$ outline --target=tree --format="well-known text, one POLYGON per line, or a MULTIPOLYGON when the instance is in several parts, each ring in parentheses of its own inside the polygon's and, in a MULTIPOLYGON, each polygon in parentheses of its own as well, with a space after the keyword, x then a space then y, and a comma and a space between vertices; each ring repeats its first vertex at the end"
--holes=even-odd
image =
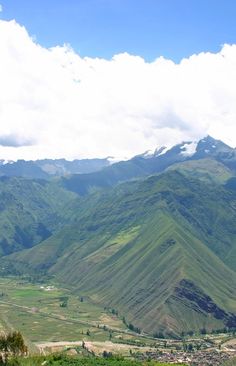
POLYGON ((14 355, 25 355, 27 352, 27 346, 25 345, 23 337, 21 333, 16 331, 12 333, 9 333, 6 338, 7 344, 10 351, 14 355))
POLYGON ((206 335, 207 332, 205 328, 202 328, 200 331, 200 332, 202 335, 206 335))
POLYGON ((188 345, 188 351, 191 352, 193 351, 193 345, 194 344, 190 343, 188 345))
POLYGON ((88 337, 89 335, 90 337, 90 330, 88 329, 86 333, 88 337))

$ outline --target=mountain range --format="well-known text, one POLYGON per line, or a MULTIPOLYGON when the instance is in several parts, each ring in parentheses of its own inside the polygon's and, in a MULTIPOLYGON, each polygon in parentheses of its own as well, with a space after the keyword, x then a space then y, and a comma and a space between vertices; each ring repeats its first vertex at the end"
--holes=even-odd
POLYGON ((64 187, 81 195, 85 195, 99 188, 106 188, 114 186, 118 183, 137 178, 162 172, 163 171, 170 166, 177 163, 187 161, 197 160, 211 157, 217 161, 222 163, 227 167, 234 170, 236 169, 236 150, 228 146, 224 143, 209 136, 197 142, 186 142, 176 145, 169 149, 165 147, 156 150, 153 154, 147 153, 137 156, 127 161, 122 161, 105 168, 99 171, 86 174, 73 175, 61 177, 61 181, 64 187))
POLYGON ((72 174, 83 174, 97 171, 111 164, 110 162, 112 158, 105 158, 103 159, 78 159, 70 161, 63 159, 49 159, 25 161, 25 160, 10 161, 1 159, 0 162, 0 176, 16 176, 34 179, 49 179, 52 177, 62 176, 72 174))
POLYGON ((236 150, 209 136, 197 142, 185 142, 168 149, 164 147, 153 152, 144 153, 129 160, 107 166, 98 171, 84 174, 74 174, 51 179, 26 179, 22 177, 2 177, 0 181, 1 207, 0 212, 2 271, 46 275, 51 276, 80 295, 89 296, 93 301, 117 310, 127 323, 148 334, 178 335, 182 332, 199 331, 204 328, 208 331, 225 327, 236 328, 236 150))

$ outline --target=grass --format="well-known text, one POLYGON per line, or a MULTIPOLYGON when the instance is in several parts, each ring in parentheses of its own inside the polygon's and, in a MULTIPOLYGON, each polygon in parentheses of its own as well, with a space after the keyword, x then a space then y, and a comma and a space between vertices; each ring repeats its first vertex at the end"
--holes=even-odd
POLYGON ((236 366, 236 357, 233 358, 224 363, 222 366, 236 366))

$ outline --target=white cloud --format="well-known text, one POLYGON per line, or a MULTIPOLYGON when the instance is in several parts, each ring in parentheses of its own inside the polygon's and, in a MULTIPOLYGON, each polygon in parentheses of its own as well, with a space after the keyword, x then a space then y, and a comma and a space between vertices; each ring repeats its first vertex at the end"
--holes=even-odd
POLYGON ((41 47, 29 36, 26 30, 14 21, 9 22, 0 20, 0 140, 5 142, 0 147, 0 157, 13 159, 22 158, 62 157, 71 158, 80 157, 131 156, 161 145, 167 146, 186 140, 195 140, 209 133, 217 138, 221 138, 232 145, 236 145, 236 45, 225 45, 218 54, 202 53, 182 60, 179 65, 162 57, 148 64, 141 57, 132 56, 127 53, 116 55, 110 60, 94 58, 82 58, 67 46, 48 49, 41 47))

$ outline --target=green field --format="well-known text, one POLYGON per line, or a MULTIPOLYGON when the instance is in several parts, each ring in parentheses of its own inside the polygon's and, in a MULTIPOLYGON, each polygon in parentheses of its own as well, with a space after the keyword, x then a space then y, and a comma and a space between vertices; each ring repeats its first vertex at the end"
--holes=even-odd
POLYGON ((6 331, 19 330, 23 335, 30 349, 36 351, 35 344, 42 342, 78 341, 101 342, 101 344, 106 341, 121 342, 130 341, 143 344, 149 346, 153 341, 149 339, 142 338, 138 339, 136 334, 130 334, 123 322, 118 316, 112 314, 111 309, 106 309, 94 304, 89 298, 73 295, 69 290, 50 286, 50 290, 46 290, 49 284, 31 284, 24 280, 13 278, 0 278, 0 331, 6 331))

